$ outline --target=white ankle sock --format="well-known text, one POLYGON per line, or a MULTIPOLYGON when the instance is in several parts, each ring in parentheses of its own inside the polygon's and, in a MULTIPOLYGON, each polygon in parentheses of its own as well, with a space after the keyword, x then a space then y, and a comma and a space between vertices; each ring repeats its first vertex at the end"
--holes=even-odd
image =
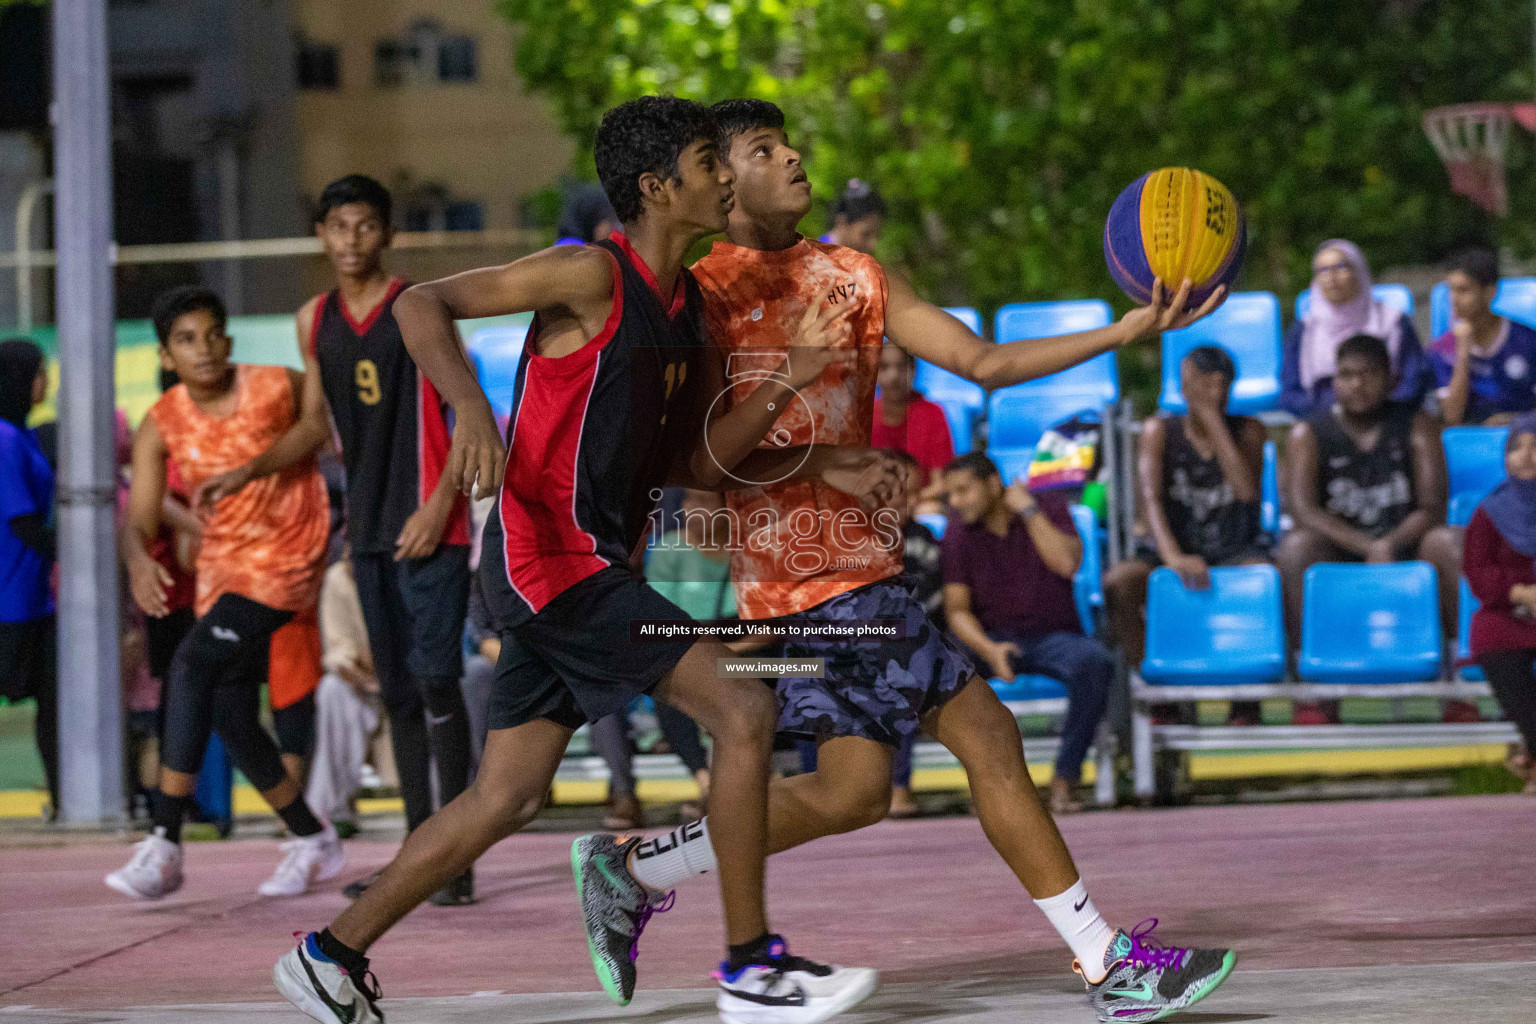
POLYGON ((630 854, 629 868, 637 880, 650 889, 665 892, 686 879, 713 871, 718 863, 710 839, 706 817, 698 821, 687 823, 661 836, 641 841, 630 854))
POLYGON ((1104 957, 1115 934, 1088 897, 1084 883, 1080 880, 1064 892, 1049 898, 1034 901, 1073 952, 1088 980, 1096 983, 1105 977, 1104 957))

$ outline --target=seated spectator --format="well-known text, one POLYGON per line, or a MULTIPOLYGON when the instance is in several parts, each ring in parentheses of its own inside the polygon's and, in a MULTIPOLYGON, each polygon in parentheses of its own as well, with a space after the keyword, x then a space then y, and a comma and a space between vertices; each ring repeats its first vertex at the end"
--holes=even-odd
POLYGON ((1043 674, 1066 684, 1069 704, 1051 786, 1051 808, 1058 813, 1082 809, 1073 796, 1081 775, 1081 767, 1107 703, 1114 672, 1113 658, 1101 642, 1082 634, 1070 583, 1083 555, 1066 503, 1056 494, 1043 494, 1039 503, 1022 483, 1004 487, 995 464, 980 452, 957 458, 944 473, 949 500, 956 513, 942 540, 945 610, 950 630, 980 656, 995 677, 1011 682, 1017 673, 1043 674))
POLYGON ((51 814, 58 812, 57 701, 57 650, 54 600, 51 583, 56 541, 50 521, 54 495, 54 472, 27 423, 32 407, 44 399, 47 386, 46 364, 42 351, 29 340, 19 338, 0 342, 0 582, 0 667, 0 696, 13 703, 32 698, 36 703, 34 734, 49 793, 51 814))
POLYGON ((874 402, 872 447, 904 452, 914 458, 922 471, 922 484, 918 496, 920 502, 938 504, 943 494, 942 471, 954 458, 952 441, 943 409, 913 389, 916 364, 913 356, 893 344, 888 343, 882 346, 878 375, 879 393, 874 402))
POLYGON ((1336 377, 1337 405, 1292 428, 1289 450, 1291 462, 1289 506, 1297 527, 1282 540, 1274 555, 1283 578, 1289 628, 1293 642, 1298 638, 1305 571, 1316 562, 1389 562, 1417 558, 1432 562, 1438 571, 1445 636, 1454 636, 1460 556, 1459 536, 1444 526, 1447 480, 1438 426, 1430 417, 1388 397, 1391 375, 1387 345, 1374 335, 1355 335, 1339 346, 1336 377))
POLYGON ((819 240, 853 249, 872 256, 881 236, 887 208, 882 196, 872 185, 856 178, 850 180, 829 209, 829 230, 819 240))
POLYGON ((554 245, 582 245, 605 239, 619 229, 620 224, 603 189, 597 185, 588 183, 580 185, 567 196, 556 227, 557 240, 554 245))
POLYGON ((1489 247, 1473 247, 1453 256, 1446 282, 1451 297, 1453 320, 1451 329, 1433 342, 1428 355, 1435 374, 1441 418, 1446 425, 1477 424, 1502 425, 1516 414, 1536 409, 1536 329, 1496 315, 1490 307, 1498 291, 1499 269, 1497 253, 1489 247))
MULTIPOLYGON (((1210 567, 1268 562, 1260 525, 1260 490, 1265 432, 1257 418, 1227 415, 1226 408, 1237 369, 1229 353, 1216 345, 1192 349, 1180 363, 1181 388, 1189 410, 1184 416, 1156 415, 1146 421, 1138 451, 1138 497, 1150 536, 1141 538, 1136 556, 1117 565, 1105 576, 1104 587, 1111 629, 1129 664, 1140 665, 1144 652, 1145 628, 1144 610, 1150 573, 1161 564, 1172 568, 1190 589, 1208 588, 1210 567)), ((1233 708, 1238 718, 1257 720, 1254 707, 1233 708)))
POLYGON ((1536 750, 1536 448, 1536 413, 1526 413, 1514 419, 1506 446, 1505 462, 1507 477, 1479 506, 1465 532, 1464 570, 1473 594, 1482 602, 1471 623, 1470 649, 1507 717, 1519 729, 1524 741, 1524 753, 1511 758, 1511 766, 1526 778, 1525 793, 1536 796, 1536 774, 1529 755, 1536 750))
POLYGON ((322 663, 323 674, 313 696, 314 715, 313 748, 305 796, 314 813, 340 826, 355 824, 355 793, 364 781, 370 742, 382 723, 380 688, 373 666, 372 655, 350 559, 344 555, 327 569, 319 599, 319 630, 323 648, 322 663))
POLYGON ((1341 342, 1352 336, 1365 333, 1379 338, 1385 343, 1396 379, 1390 398, 1417 409, 1433 385, 1433 377, 1410 317, 1372 298, 1372 279, 1362 252, 1350 242, 1336 239, 1322 244, 1314 256, 1310 310, 1304 318, 1294 322, 1285 337, 1282 355, 1282 407, 1300 420, 1332 408, 1337 354, 1341 342))

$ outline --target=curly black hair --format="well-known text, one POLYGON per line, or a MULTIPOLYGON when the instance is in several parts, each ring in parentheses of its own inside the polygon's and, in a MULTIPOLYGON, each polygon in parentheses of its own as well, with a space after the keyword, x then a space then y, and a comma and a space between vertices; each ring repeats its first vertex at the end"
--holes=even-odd
POLYGON ((669 96, 646 96, 619 105, 606 112, 597 133, 595 144, 595 161, 600 182, 620 222, 627 224, 638 218, 643 209, 638 180, 644 173, 653 173, 669 181, 679 179, 679 158, 686 149, 701 139, 714 141, 717 133, 714 119, 707 108, 697 102, 669 96))
POLYGON ((213 317, 221 334, 227 330, 227 310, 223 301, 215 292, 201 286, 187 285, 174 288, 158 295, 152 305, 151 316, 157 338, 162 345, 166 344, 176 320, 185 314, 198 311, 206 311, 213 317))
POLYGON ((731 144, 734 137, 750 131, 761 129, 785 129, 785 117, 781 108, 771 102, 749 98, 734 98, 717 102, 710 109, 718 126, 720 150, 723 158, 728 158, 731 144))
POLYGON ((333 208, 354 203, 365 203, 373 208, 385 225, 390 225, 392 209, 392 198, 388 189, 378 181, 366 175, 351 174, 330 182, 322 191, 314 216, 315 223, 321 223, 333 208))
POLYGON ((1235 363, 1230 353, 1220 345, 1210 344, 1195 347, 1185 354, 1183 361, 1191 363, 1197 373, 1219 373, 1225 377, 1229 385, 1235 380, 1237 373, 1235 363))

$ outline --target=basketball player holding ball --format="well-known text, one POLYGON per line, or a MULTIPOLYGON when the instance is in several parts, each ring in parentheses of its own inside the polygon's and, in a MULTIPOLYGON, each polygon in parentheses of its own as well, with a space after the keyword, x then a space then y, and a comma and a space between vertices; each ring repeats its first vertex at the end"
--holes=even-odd
MULTIPOLYGON (((743 618, 795 617, 800 621, 902 620, 905 636, 887 642, 809 641, 788 644, 785 657, 825 657, 826 679, 779 679, 780 730, 819 742, 817 771, 770 784, 767 846, 770 854, 879 821, 889 801, 892 749, 919 728, 945 745, 966 768, 981 827, 1071 950, 1094 1008, 1102 1021, 1151 1021, 1183 1009, 1215 990, 1236 963, 1232 950, 1163 947, 1149 938, 1155 918, 1130 931, 1112 929, 1097 911, 1027 771, 1016 721, 901 584, 900 550, 881 552, 876 526, 829 490, 806 480, 730 491, 730 507, 744 522, 768 508, 783 523, 816 509, 833 509, 836 517, 824 519, 820 544, 834 556, 864 550, 862 569, 797 573, 789 547, 732 551, 732 576, 743 618)), ((847 343, 870 357, 848 361, 801 394, 807 409, 787 411, 777 422, 797 445, 868 446, 881 338, 990 389, 1045 376, 1118 347, 1193 323, 1220 305, 1227 288, 1218 282, 1196 312, 1185 311, 1192 282, 1186 279, 1170 303, 1161 280, 1153 281, 1149 301, 1109 327, 1064 336, 996 345, 987 343, 863 253, 802 238, 797 225, 811 207, 811 188, 798 153, 788 143, 780 108, 759 100, 730 100, 712 108, 721 132, 719 150, 736 177, 736 200, 723 241, 694 266, 712 338, 732 354, 782 350, 800 316, 828 296, 851 305, 847 343)), ((621 935, 612 921, 644 922, 679 881, 714 869, 708 817, 653 841, 596 834, 576 840, 572 855, 593 948, 635 949, 639 928, 621 935), (638 893, 622 915, 596 915, 594 907, 622 905, 638 893)), ((795 998, 790 982, 773 996, 795 998)), ((828 566, 858 564, 834 557, 828 566)))

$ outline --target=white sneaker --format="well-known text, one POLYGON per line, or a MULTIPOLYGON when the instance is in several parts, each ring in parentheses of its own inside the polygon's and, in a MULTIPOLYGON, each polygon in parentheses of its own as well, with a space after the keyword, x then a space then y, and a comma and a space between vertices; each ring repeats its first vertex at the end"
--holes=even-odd
POLYGON ((774 936, 767 957, 732 974, 726 974, 724 963, 715 974, 719 984, 717 1007, 725 1024, 816 1024, 853 1007, 873 993, 878 985, 878 974, 874 969, 841 967, 820 964, 802 957, 789 955, 782 938, 774 936))
POLYGON ((179 889, 183 883, 183 854, 181 846, 168 840, 157 832, 136 844, 134 852, 126 866, 105 876, 105 884, 116 891, 135 899, 158 899, 179 889))
POLYGON ((320 954, 312 933, 301 939, 297 947, 279 960, 273 970, 274 983, 281 994, 305 1014, 323 1024, 384 1024, 384 1014, 375 1006, 380 994, 376 983, 369 984, 370 974, 355 980, 337 964, 320 954))
POLYGON ((258 893, 264 896, 295 896, 305 893, 313 883, 327 880, 335 876, 343 869, 345 862, 344 848, 333 826, 327 823, 322 831, 313 836, 292 839, 280 845, 285 855, 272 876, 258 887, 258 893))

